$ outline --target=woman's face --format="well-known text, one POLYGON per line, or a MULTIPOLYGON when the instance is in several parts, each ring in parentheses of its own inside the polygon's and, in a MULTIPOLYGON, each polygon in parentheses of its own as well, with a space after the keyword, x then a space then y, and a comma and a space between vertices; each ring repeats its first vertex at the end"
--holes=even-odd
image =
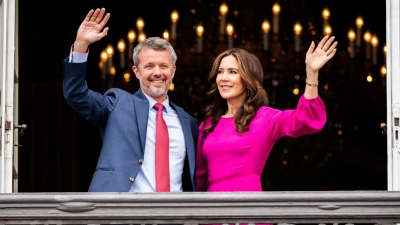
POLYGON ((216 79, 216 83, 218 87, 219 92, 222 97, 231 103, 236 105, 237 104, 242 105, 246 97, 246 89, 245 85, 242 80, 239 71, 238 63, 235 57, 231 55, 224 57, 221 61, 216 79))

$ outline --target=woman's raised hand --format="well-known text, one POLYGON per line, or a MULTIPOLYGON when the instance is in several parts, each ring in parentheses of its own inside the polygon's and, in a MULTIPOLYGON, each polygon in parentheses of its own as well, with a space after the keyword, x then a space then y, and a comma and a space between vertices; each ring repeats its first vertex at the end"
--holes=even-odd
POLYGON ((315 42, 312 42, 306 54, 306 58, 305 60, 306 66, 306 70, 312 72, 316 72, 325 65, 325 63, 331 59, 335 54, 337 50, 336 47, 338 43, 337 42, 337 41, 334 42, 335 37, 333 36, 329 38, 329 36, 325 36, 318 44, 315 48, 315 42))

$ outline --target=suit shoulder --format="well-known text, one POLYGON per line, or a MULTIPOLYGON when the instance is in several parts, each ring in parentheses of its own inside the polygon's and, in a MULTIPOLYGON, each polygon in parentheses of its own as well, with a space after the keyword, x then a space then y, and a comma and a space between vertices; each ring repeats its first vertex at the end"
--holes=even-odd
POLYGON ((132 93, 126 91, 119 88, 110 88, 103 94, 108 97, 113 97, 119 99, 132 99, 133 95, 132 93))

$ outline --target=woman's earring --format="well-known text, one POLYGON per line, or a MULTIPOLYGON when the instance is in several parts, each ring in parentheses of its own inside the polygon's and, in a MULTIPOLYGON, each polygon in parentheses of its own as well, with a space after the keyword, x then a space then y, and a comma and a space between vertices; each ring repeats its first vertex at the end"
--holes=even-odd
POLYGON ((250 91, 248 87, 247 89, 247 97, 251 96, 250 95, 250 91))

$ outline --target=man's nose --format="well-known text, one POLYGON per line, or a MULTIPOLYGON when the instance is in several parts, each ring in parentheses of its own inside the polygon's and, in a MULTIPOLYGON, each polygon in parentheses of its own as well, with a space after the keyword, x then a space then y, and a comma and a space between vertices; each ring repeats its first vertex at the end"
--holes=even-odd
POLYGON ((155 68, 154 73, 158 75, 161 74, 161 68, 159 66, 155 66, 155 68))

